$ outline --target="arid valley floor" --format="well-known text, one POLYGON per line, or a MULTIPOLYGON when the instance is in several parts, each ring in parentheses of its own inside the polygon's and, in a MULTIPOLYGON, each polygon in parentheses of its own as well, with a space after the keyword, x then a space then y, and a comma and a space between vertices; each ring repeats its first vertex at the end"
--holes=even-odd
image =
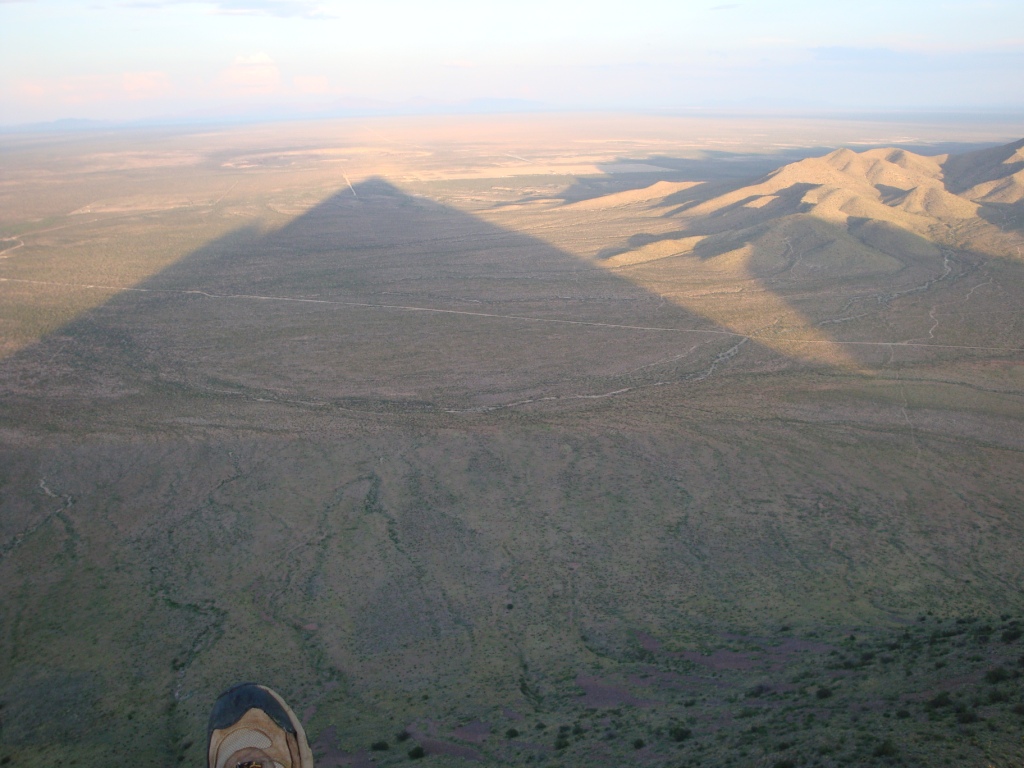
POLYGON ((1024 758, 1024 133, 1020 124, 547 115, 342 121, 186 130, 150 129, 0 135, 0 764, 15 766, 203 765, 207 711, 220 690, 254 679, 279 689, 304 717, 320 767, 408 764, 422 747, 422 764, 442 766, 1020 766, 1024 758))

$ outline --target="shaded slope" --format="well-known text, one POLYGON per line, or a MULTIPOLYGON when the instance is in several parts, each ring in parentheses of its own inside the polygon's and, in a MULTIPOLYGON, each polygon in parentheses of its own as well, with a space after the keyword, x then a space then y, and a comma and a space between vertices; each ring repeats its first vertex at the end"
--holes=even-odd
MULTIPOLYGON (((732 253, 743 261, 751 249, 776 254, 774 262, 790 263, 787 252, 794 237, 808 239, 820 276, 839 278, 899 271, 899 253, 940 256, 939 246, 969 250, 976 248, 991 255, 1015 255, 1011 239, 987 222, 1010 219, 1021 188, 1021 141, 1007 146, 958 156, 925 157, 900 149, 876 149, 858 153, 846 149, 789 164, 754 183, 669 213, 682 224, 680 230, 667 236, 651 237, 640 243, 645 252, 632 248, 609 252, 616 265, 639 263, 666 256, 692 253, 706 259, 732 253), (822 221, 833 225, 827 242, 821 242, 822 221)), ((751 264, 752 274, 766 275, 772 270, 771 264, 751 264)), ((672 206, 668 194, 661 200, 651 200, 652 208, 672 206)), ((651 196, 658 190, 652 186, 643 192, 651 196)), ((594 207, 600 206, 600 199, 587 202, 594 207)))
POLYGON ((710 215, 743 201, 745 207, 765 208, 765 198, 777 197, 785 191, 807 187, 802 211, 834 220, 844 220, 849 216, 867 217, 891 222, 923 233, 938 220, 969 218, 977 214, 977 206, 945 189, 941 163, 935 158, 924 157, 902 150, 870 150, 859 154, 847 149, 839 149, 822 158, 807 159, 786 166, 757 183, 687 211, 690 216, 710 215))
POLYGON ((1012 177, 1020 178, 1018 174, 1024 169, 1024 139, 1003 146, 955 155, 948 156, 942 166, 948 189, 955 194, 961 194, 971 199, 975 199, 988 193, 989 185, 998 184, 1012 177))

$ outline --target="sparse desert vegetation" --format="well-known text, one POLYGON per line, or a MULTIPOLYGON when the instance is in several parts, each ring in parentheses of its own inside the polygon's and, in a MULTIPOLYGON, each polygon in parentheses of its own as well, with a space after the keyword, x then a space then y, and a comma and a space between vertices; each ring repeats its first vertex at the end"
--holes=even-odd
POLYGON ((545 116, 340 122, 187 132, 6 136, 0 240, 0 753, 2 765, 201 764, 208 706, 233 681, 256 679, 282 691, 305 721, 321 766, 376 765, 702 766, 1015 765, 1024 757, 1024 474, 1024 143, 1006 126, 545 116))

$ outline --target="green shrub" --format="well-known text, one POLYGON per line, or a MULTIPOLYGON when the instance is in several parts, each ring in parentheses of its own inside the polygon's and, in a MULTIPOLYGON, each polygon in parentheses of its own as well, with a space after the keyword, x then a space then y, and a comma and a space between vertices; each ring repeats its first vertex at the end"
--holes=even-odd
POLYGON ((974 710, 964 710, 957 713, 956 718, 959 723, 964 724, 969 724, 978 722, 980 718, 974 710))
POLYGON ((634 748, 638 750, 644 747, 646 742, 641 738, 636 738, 632 743, 634 748))
POLYGON ((521 733, 515 728, 509 728, 506 732, 506 737, 510 739, 515 738, 521 733))
POLYGON ((380 740, 382 741, 377 741, 371 744, 371 751, 385 751, 389 749, 389 745, 386 741, 380 740))
POLYGON ((819 699, 824 699, 829 698, 833 695, 833 691, 829 687, 822 686, 817 689, 816 696, 819 699))
POLYGON ((873 756, 878 757, 893 757, 898 754, 898 750, 892 740, 887 738, 873 749, 873 756))
POLYGON ((1010 676, 1009 672, 1001 666, 999 666, 987 671, 984 678, 987 683, 994 684, 1007 680, 1010 676))
POLYGON ((690 729, 680 726, 675 726, 669 732, 670 738, 676 742, 682 742, 688 739, 692 736, 692 732, 690 729))
POLYGON ((414 760, 423 758, 426 756, 426 752, 422 746, 417 746, 408 751, 409 758, 414 760))
POLYGON ((1009 700, 1009 694, 1005 691, 998 689, 991 689, 988 695, 988 702, 992 704, 1005 702, 1009 700))

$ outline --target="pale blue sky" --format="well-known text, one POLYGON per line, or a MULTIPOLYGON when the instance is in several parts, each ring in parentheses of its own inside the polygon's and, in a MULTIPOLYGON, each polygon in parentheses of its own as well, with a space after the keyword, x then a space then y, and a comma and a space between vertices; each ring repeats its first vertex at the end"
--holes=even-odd
POLYGON ((1020 0, 920 1, 749 0, 745 2, 528 0, 501 3, 458 0, 0 0, 0 125, 72 117, 105 119, 307 113, 378 103, 425 106, 478 99, 523 100, 551 108, 797 110, 1024 109, 1024 4, 1020 0))

